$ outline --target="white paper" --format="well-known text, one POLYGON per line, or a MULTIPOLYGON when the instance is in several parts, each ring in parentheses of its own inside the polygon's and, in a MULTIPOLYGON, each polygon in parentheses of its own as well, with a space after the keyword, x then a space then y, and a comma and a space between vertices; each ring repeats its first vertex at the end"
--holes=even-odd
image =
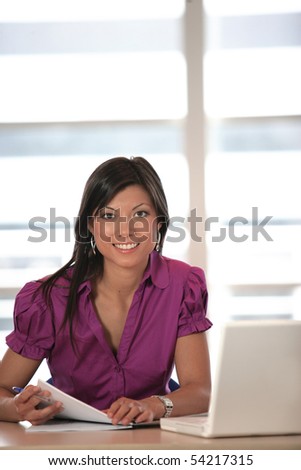
POLYGON ((39 379, 37 385, 43 390, 47 390, 51 392, 51 398, 55 401, 59 401, 63 403, 64 408, 63 412, 59 413, 58 417, 64 419, 68 419, 84 421, 89 421, 98 423, 102 423, 111 424, 111 419, 107 415, 107 414, 63 392, 57 388, 50 384, 46 382, 39 379))
POLYGON ((35 426, 29 426, 26 430, 26 432, 65 432, 88 431, 109 431, 116 430, 131 429, 131 426, 115 425, 81 421, 64 420, 58 419, 53 419, 44 424, 35 426))
POLYGON ((52 400, 62 402, 64 407, 64 411, 56 415, 55 419, 49 421, 42 425, 28 427, 25 431, 32 432, 49 432, 56 431, 60 432, 64 431, 105 430, 118 430, 138 428, 160 426, 160 420, 143 423, 132 423, 128 425, 112 425, 111 420, 105 413, 63 392, 49 383, 39 379, 37 384, 41 389, 50 391, 52 400))

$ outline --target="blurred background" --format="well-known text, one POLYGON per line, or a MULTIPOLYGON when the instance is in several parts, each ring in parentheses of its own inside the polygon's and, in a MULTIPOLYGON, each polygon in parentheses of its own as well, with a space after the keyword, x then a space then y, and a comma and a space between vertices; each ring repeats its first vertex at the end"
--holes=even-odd
MULTIPOLYGON (((301 247, 300 179, 301 161, 301 0, 124 0, 0 0, 0 356, 5 349, 5 336, 12 327, 14 296, 26 282, 53 272, 69 259, 73 245, 73 226, 86 180, 95 167, 110 157, 142 155, 152 163, 161 177, 168 199, 172 221, 163 254, 203 267, 206 272, 209 294, 209 316, 217 328, 228 320, 278 318, 301 319, 301 247)), ((214 355, 216 343, 212 329, 210 344, 214 355)))

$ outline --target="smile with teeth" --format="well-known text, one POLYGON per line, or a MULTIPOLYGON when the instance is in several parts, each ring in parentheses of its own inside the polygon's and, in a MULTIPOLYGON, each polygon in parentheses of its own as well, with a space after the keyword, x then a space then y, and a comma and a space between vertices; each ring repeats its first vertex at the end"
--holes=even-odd
POLYGON ((125 250, 129 250, 134 248, 138 246, 138 243, 129 243, 127 244, 114 244, 114 246, 120 249, 125 250))

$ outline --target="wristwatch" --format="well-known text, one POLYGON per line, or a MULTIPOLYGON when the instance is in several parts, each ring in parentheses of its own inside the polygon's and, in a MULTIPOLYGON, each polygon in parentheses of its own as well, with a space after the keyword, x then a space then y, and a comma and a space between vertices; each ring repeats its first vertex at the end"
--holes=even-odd
POLYGON ((171 415, 173 408, 173 402, 167 397, 165 396, 156 395, 152 396, 155 397, 159 399, 164 405, 165 409, 165 414, 164 412, 163 418, 169 417, 171 415))

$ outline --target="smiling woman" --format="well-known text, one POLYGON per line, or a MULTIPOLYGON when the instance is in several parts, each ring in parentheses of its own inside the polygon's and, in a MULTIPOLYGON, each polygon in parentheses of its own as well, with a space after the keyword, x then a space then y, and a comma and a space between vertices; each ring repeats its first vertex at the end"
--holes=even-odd
POLYGON ((94 236, 97 248, 103 256, 105 263, 114 262, 118 265, 122 265, 130 263, 138 263, 143 272, 146 267, 149 255, 154 248, 159 238, 158 234, 161 224, 158 226, 157 214, 148 193, 139 185, 131 185, 118 193, 103 210, 101 210, 99 216, 94 218, 90 228, 91 232, 94 236), (131 254, 131 256, 119 256, 131 254))
POLYGON ((8 349, 0 367, 0 419, 12 421, 27 420, 34 424, 41 424, 60 412, 60 402, 55 403, 43 409, 36 409, 38 388, 29 384, 16 398, 9 391, 17 382, 22 388, 29 382, 42 360, 46 357, 54 385, 69 394, 99 409, 106 409, 113 424, 152 421, 164 416, 190 414, 205 412, 208 408, 210 393, 210 365, 205 331, 210 328, 212 322, 206 317, 207 295, 205 277, 202 269, 163 256, 161 252, 169 221, 167 202, 160 178, 148 161, 141 157, 130 158, 118 157, 109 160, 97 167, 86 183, 75 228, 75 243, 72 257, 60 270, 38 282, 27 283, 17 296, 15 306, 15 329, 7 338, 8 349), (175 364, 181 388, 175 391, 170 391, 169 382, 175 364))

